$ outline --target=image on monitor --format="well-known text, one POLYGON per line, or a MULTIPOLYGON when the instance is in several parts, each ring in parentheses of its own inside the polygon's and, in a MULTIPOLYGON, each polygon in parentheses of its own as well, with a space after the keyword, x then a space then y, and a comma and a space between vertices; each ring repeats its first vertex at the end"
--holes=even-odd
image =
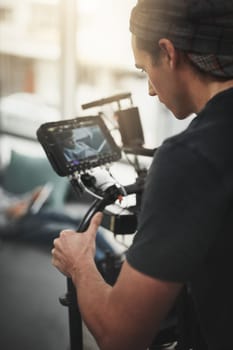
POLYGON ((111 153, 111 148, 102 131, 98 125, 90 125, 85 127, 79 127, 75 129, 71 129, 63 130, 63 132, 56 135, 58 136, 60 145, 62 148, 64 156, 67 161, 77 165, 81 161, 92 158, 98 157, 106 154, 111 153))

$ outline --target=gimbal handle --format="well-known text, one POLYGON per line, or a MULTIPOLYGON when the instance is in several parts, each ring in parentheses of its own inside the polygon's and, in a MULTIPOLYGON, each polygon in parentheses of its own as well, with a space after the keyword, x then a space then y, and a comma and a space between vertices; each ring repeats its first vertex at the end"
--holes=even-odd
MULTIPOLYGON (((78 305, 77 299, 77 295, 75 287, 71 279, 67 277, 67 293, 64 297, 59 298, 61 305, 69 307, 69 322, 70 344, 70 350, 83 350, 83 341, 82 324, 82 320, 78 305)), ((99 211, 103 211, 106 206, 115 202, 118 198, 122 196, 121 189, 114 185, 113 185, 106 189, 103 199, 96 199, 84 217, 79 226, 78 232, 82 232, 86 231, 94 214, 99 211)))

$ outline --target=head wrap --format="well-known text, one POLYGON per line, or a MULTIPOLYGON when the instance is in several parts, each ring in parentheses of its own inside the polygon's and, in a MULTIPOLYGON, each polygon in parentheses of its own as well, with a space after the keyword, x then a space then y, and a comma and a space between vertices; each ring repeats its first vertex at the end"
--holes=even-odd
POLYGON ((210 54, 203 55, 199 54, 192 53, 188 53, 188 57, 192 63, 202 71, 209 73, 217 77, 228 78, 232 78, 233 76, 233 56, 225 56, 210 54))
POLYGON ((157 41, 161 38, 167 38, 171 40, 176 48, 195 54, 189 56, 190 60, 201 69, 218 76, 233 76, 233 0, 138 0, 137 4, 132 11, 130 21, 130 31, 139 38, 150 41, 157 41))
POLYGON ((133 34, 146 40, 154 40, 162 37, 166 37, 172 40, 174 44, 177 48, 197 53, 206 54, 210 54, 233 55, 233 0, 139 0, 137 6, 132 10, 130 22, 130 29, 133 34))

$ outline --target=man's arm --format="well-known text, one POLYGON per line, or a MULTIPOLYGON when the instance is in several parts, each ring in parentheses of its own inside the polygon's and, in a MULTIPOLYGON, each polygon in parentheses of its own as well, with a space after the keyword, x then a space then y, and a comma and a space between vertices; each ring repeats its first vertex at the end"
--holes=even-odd
POLYGON ((146 349, 150 344, 156 334, 159 330, 160 324, 173 304, 182 287, 183 284, 163 281, 144 275, 133 268, 126 262, 124 263, 117 281, 113 287, 109 286, 103 279, 97 269, 93 258, 94 254, 94 248, 95 234, 101 219, 101 215, 97 214, 93 219, 90 226, 86 232, 81 235, 71 231, 63 231, 60 238, 55 240, 53 252, 53 264, 62 272, 71 277, 77 289, 77 294, 82 317, 102 350, 127 350, 131 349, 138 350, 146 349))

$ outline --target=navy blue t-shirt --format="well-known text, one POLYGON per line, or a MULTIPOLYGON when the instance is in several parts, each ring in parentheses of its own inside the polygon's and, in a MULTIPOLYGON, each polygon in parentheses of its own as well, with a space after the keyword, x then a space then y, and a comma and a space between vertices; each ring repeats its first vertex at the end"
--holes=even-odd
POLYGON ((233 89, 229 89, 212 98, 184 132, 166 140, 156 153, 149 174, 143 199, 138 228, 134 241, 127 254, 127 260, 130 265, 139 271, 148 275, 162 280, 189 283, 196 306, 203 332, 210 349, 232 349, 231 328, 233 321, 233 256, 232 252, 233 246, 233 89))

